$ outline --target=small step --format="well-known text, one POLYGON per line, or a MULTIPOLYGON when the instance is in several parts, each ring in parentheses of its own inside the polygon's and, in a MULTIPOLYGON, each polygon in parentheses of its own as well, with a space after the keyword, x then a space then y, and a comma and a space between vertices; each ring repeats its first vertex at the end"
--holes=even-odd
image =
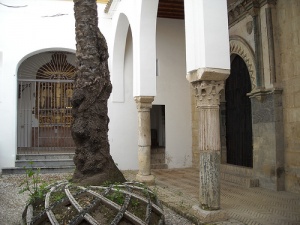
POLYGON ((165 148, 161 147, 156 147, 158 148, 151 148, 151 168, 154 169, 165 169, 167 168, 167 164, 165 162, 165 148))
POLYGON ((258 187, 259 185, 259 179, 255 178, 253 174, 253 169, 244 167, 226 164, 221 164, 220 169, 220 178, 223 180, 240 185, 244 187, 248 187, 249 188, 254 187, 258 187))
POLYGON ((168 167, 168 165, 164 163, 159 163, 161 164, 151 164, 151 169, 167 169, 168 167))
POLYGON ((30 161, 39 160, 61 159, 73 159, 74 155, 74 153, 57 153, 53 154, 18 154, 17 156, 17 160, 32 160, 30 161))
POLYGON ((241 186, 250 188, 255 187, 259 187, 259 180, 255 178, 248 177, 234 174, 222 173, 221 171, 220 175, 221 179, 229 182, 237 184, 241 186))
MULTIPOLYGON (((38 169, 39 169, 41 174, 52 173, 73 173, 75 169, 75 166, 67 166, 63 167, 43 167, 37 168, 39 167, 33 167, 32 169, 36 171, 38 169)), ((2 168, 2 175, 7 175, 20 174, 24 174, 26 173, 26 169, 19 167, 11 167, 9 168, 2 168)))
MULTIPOLYGON (((16 158, 15 165, 17 167, 12 167, 2 168, 2 174, 6 175, 11 174, 25 174, 27 168, 40 169, 41 173, 64 173, 73 172, 75 168, 73 158, 75 154, 73 153, 50 153, 46 154, 18 154, 16 158)), ((151 167, 153 169, 167 169, 168 167, 165 161, 164 153, 163 149, 155 149, 152 162, 151 167)))
POLYGON ((74 162, 73 161, 74 153, 49 153, 45 154, 18 154, 16 158, 15 165, 17 167, 2 168, 2 174, 25 174, 27 169, 32 167, 35 171, 39 168, 41 173, 64 173, 73 172, 75 168, 74 162))
POLYGON ((30 166, 37 167, 61 167, 70 166, 74 166, 74 164, 73 159, 50 159, 40 160, 40 159, 38 160, 17 160, 15 162, 15 166, 18 167, 32 167, 30 166))

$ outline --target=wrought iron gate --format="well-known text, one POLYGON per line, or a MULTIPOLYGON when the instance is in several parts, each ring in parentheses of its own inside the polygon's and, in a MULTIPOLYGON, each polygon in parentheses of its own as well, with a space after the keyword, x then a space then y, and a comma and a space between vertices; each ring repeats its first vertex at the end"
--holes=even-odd
POLYGON ((51 60, 44 64, 38 69, 36 74, 30 74, 30 76, 24 76, 24 73, 19 75, 18 83, 19 87, 18 94, 18 153, 57 152, 74 151, 75 146, 71 134, 70 126, 72 121, 71 108, 71 99, 73 91, 73 79, 75 67, 66 61, 66 55, 60 52, 56 52, 51 55, 51 60))

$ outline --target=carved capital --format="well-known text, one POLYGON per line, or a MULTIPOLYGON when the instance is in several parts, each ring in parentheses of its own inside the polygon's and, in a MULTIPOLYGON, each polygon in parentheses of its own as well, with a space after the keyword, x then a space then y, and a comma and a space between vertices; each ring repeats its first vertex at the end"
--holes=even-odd
POLYGON ((259 14, 259 8, 256 8, 254 7, 250 9, 249 8, 248 12, 253 18, 258 16, 259 14))
POLYGON ((277 0, 260 0, 260 5, 262 6, 266 4, 273 5, 275 6, 277 4, 277 0))
POLYGON ((136 102, 138 111, 150 111, 150 110, 152 107, 152 103, 154 100, 154 96, 136 96, 135 98, 134 96, 135 102, 136 102))
POLYGON ((197 108, 199 107, 212 106, 216 106, 218 107, 220 103, 220 93, 224 88, 224 81, 198 81, 192 83, 195 90, 195 96, 197 99, 197 108))
MULTIPOLYGON (((244 18, 249 14, 253 17, 255 17, 259 15, 259 10, 262 5, 262 2, 267 1, 272 1, 270 0, 238 0, 240 1, 235 1, 228 6, 228 10, 229 26, 230 27, 239 22, 240 20, 244 18)), ((274 1, 276 0, 272 0, 274 1)))

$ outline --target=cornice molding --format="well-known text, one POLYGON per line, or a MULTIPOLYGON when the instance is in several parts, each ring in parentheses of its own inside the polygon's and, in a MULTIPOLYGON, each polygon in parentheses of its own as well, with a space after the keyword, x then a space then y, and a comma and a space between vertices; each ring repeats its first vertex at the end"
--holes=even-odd
POLYGON ((139 112, 148 111, 152 108, 152 103, 154 100, 154 96, 136 96, 134 97, 136 104, 137 108, 139 112))
POLYGON ((238 0, 228 6, 228 23, 230 28, 232 26, 241 20, 248 15, 249 15, 253 16, 258 15, 259 9, 263 6, 267 4, 274 5, 276 5, 277 1, 278 0, 238 0))
POLYGON ((230 28, 232 26, 248 15, 250 10, 253 8, 253 0, 239 0, 235 2, 228 6, 228 22, 230 28))
POLYGON ((207 80, 216 80, 214 81, 222 80, 226 80, 228 77, 230 73, 230 71, 229 69, 211 68, 200 68, 195 70, 194 70, 187 73, 186 78, 188 81, 192 83, 193 82, 207 80))
POLYGON ((253 90, 249 93, 246 95, 250 97, 248 98, 256 98, 258 101, 263 102, 266 98, 268 95, 273 94, 282 94, 283 90, 282 88, 274 87, 273 88, 267 89, 257 89, 253 90))

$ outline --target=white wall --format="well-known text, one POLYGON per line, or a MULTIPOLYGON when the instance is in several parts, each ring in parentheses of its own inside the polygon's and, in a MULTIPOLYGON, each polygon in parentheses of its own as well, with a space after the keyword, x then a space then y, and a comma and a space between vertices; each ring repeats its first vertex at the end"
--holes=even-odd
MULTIPOLYGON (((56 1, 34 0, 2 0, 1 3, 11 6, 26 6, 17 8, 0 5, 0 50, 2 53, 2 73, 0 77, 0 164, 0 168, 14 166, 17 143, 17 70, 22 61, 34 54, 48 50, 63 50, 75 52, 75 24, 73 8, 73 1, 56 1), (60 16, 53 15, 64 14, 60 16)), ((103 18, 99 24, 104 35, 107 36, 110 28, 110 20, 105 20, 103 18)), ((106 17, 102 14, 105 5, 98 5, 99 13, 99 18, 106 17)))
MULTIPOLYGON (((192 151, 191 128, 191 108, 189 82, 185 79, 185 51, 184 28, 184 21, 180 20, 164 19, 158 18, 157 25, 157 45, 156 50, 159 63, 159 75, 157 78, 157 95, 153 103, 159 105, 165 105, 166 147, 166 162, 170 168, 186 167, 191 166, 192 151)), ((115 161, 121 169, 138 169, 138 160, 137 156, 138 150, 138 131, 136 103, 134 102, 132 89, 133 87, 133 61, 132 38, 131 31, 127 37, 127 44, 125 54, 125 66, 124 70, 125 88, 125 99, 124 103, 109 103, 109 114, 110 118, 109 133, 109 137, 111 148, 111 153, 115 161)))
POLYGON ((187 72, 191 72, 200 68, 207 68, 230 69, 229 50, 229 46, 227 8, 227 0, 213 0, 209 1, 205 0, 184 0, 186 30, 187 72))
MULTIPOLYGON (((124 0, 122 1, 118 1, 117 8, 111 9, 113 12, 112 22, 113 36, 116 38, 112 50, 113 65, 112 70, 118 73, 113 76, 113 84, 117 85, 120 88, 122 88, 123 76, 122 78, 123 60, 120 56, 124 54, 122 45, 126 36, 124 35, 126 31, 124 28, 130 24, 134 40, 133 49, 134 54, 133 73, 133 80, 134 84, 133 89, 134 96, 156 96, 155 63, 156 65, 155 36, 158 0, 124 0)), ((118 93, 113 92, 114 101, 122 102, 124 97, 122 92, 118 93)))
MULTIPOLYGON (((62 50, 75 52, 75 24, 72 1, 14 0, 2 0, 1 3, 18 6, 28 5, 21 8, 11 8, 0 5, 0 52, 2 52, 2 65, 0 60, 0 167, 14 167, 17 145, 17 70, 22 61, 34 54, 48 50, 62 50), (57 14, 67 14, 62 16, 48 17, 43 16, 52 16, 57 14)), ((191 117, 189 85, 185 78, 185 55, 184 22, 177 20, 159 19, 157 30, 157 57, 159 61, 160 74, 157 78, 157 95, 153 104, 166 105, 166 144, 167 162, 170 168, 187 166, 191 166, 191 117)), ((126 48, 124 73, 125 81, 125 103, 114 103, 109 99, 109 110, 110 124, 109 137, 112 156, 121 169, 138 169, 137 155, 138 149, 138 132, 136 103, 133 98, 133 56, 132 41, 128 39, 126 48)), ((108 44, 112 47, 111 26, 111 19, 102 13, 105 5, 98 4, 100 22, 99 27, 107 39, 108 44)))
POLYGON ((251 15, 248 15, 242 20, 238 23, 234 25, 229 29, 230 33, 230 36, 238 36, 245 40, 251 47, 254 52, 255 46, 254 39, 254 35, 253 28, 250 34, 248 33, 247 28, 247 23, 251 23, 253 20, 251 15))
POLYGON ((111 149, 111 153, 115 162, 120 169, 138 169, 138 125, 136 104, 133 97, 133 49, 131 32, 129 31, 127 38, 125 53, 124 66, 124 102, 117 103, 112 101, 112 95, 109 104, 109 115, 110 119, 109 128, 109 138, 111 149))
POLYGON ((182 20, 166 19, 158 18, 157 25, 157 56, 159 67, 159 75, 157 78, 157 96, 156 96, 153 104, 165 105, 166 133, 166 161, 169 167, 169 168, 184 167, 191 166, 192 151, 191 114, 190 83, 185 79, 186 72, 185 49, 185 40, 184 21, 182 20))

